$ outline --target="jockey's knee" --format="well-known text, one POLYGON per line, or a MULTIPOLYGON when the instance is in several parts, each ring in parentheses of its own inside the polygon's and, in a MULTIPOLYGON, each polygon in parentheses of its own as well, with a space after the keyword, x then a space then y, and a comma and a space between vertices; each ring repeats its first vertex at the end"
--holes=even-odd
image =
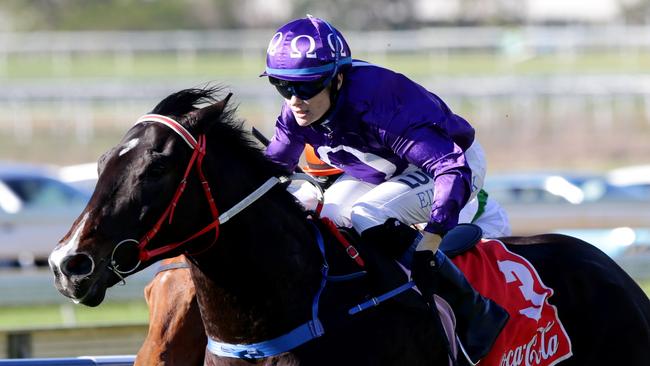
POLYGON ((368 229, 375 226, 381 225, 391 217, 385 211, 375 206, 362 202, 356 202, 351 208, 350 217, 351 225, 359 234, 368 229))
POLYGON ((488 199, 484 211, 473 223, 482 228, 483 232, 483 237, 488 238, 494 238, 508 236, 512 235, 512 232, 508 216, 504 209, 495 201, 488 199))
POLYGON ((325 203, 321 211, 320 216, 329 218, 336 226, 343 227, 351 227, 352 225, 350 218, 350 208, 351 207, 333 203, 325 203))

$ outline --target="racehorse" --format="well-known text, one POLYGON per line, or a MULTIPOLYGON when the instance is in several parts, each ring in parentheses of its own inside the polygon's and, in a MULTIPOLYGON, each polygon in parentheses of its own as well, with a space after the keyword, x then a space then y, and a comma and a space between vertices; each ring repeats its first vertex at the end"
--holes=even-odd
MULTIPOLYGON (((189 89, 168 96, 129 130, 123 140, 99 159, 99 180, 90 202, 49 257, 57 288, 62 294, 85 305, 96 306, 103 301, 106 289, 161 258, 186 253, 191 261, 191 273, 206 334, 215 344, 230 345, 238 357, 217 355, 209 343, 204 362, 209 365, 245 365, 255 360, 265 365, 448 365, 443 336, 435 330, 435 317, 412 290, 352 317, 347 310, 368 296, 385 290, 384 283, 373 276, 354 276, 362 271, 344 252, 331 249, 334 234, 319 229, 276 178, 287 174, 282 168, 268 161, 250 140, 231 110, 226 107, 229 97, 217 102, 215 89, 189 89), (247 347, 297 334, 300 342, 278 354, 250 352, 247 347), (333 277, 347 279, 339 282, 328 281, 333 277), (229 208, 220 216, 219 209, 229 208)), ((551 302, 556 306, 573 344, 573 355, 563 365, 650 365, 650 301, 634 281, 606 255, 587 243, 571 237, 550 234, 535 237, 503 239, 510 250, 527 258, 537 269, 545 284, 556 290, 551 302)), ((366 259, 380 256, 366 246, 356 247, 366 259)), ((368 274, 380 271, 369 266, 368 274)))
POLYGON ((149 326, 147 336, 136 357, 135 366, 157 365, 180 366, 203 365, 206 338, 204 329, 195 295, 195 291, 189 270, 190 266, 183 255, 163 260, 158 271, 152 280, 145 288, 145 297, 149 310, 149 326))

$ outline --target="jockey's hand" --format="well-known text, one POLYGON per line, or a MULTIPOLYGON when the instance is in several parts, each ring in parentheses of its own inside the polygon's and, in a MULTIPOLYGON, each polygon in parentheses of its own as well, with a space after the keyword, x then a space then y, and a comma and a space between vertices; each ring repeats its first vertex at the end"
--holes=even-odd
POLYGON ((435 253, 438 249, 443 238, 440 235, 424 231, 421 232, 422 237, 418 243, 416 247, 416 251, 420 251, 427 250, 432 251, 430 252, 435 253))

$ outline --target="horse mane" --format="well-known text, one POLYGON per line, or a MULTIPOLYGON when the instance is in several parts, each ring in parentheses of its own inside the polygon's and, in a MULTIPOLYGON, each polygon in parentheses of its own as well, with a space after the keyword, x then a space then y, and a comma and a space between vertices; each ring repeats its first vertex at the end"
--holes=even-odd
POLYGON ((178 119, 182 116, 192 111, 199 109, 201 104, 209 104, 216 103, 219 95, 223 90, 222 86, 217 85, 209 86, 209 85, 204 88, 191 88, 182 90, 174 93, 168 96, 158 103, 150 113, 165 115, 170 117, 174 117, 178 119))
MULTIPOLYGON (((207 122, 206 136, 208 144, 218 142, 221 148, 226 150, 246 161, 257 172, 266 176, 281 176, 291 174, 284 167, 267 158, 252 135, 244 127, 245 121, 236 115, 238 105, 231 102, 226 105, 217 121, 201 121, 190 118, 180 118, 188 113, 218 102, 224 98, 224 87, 219 85, 209 85, 203 88, 192 88, 181 90, 166 97, 154 107, 151 113, 165 115, 176 119, 191 132, 196 129, 198 125, 207 122)), ((284 194, 289 195, 300 211, 304 212, 302 207, 294 197, 284 190, 284 194)))
MULTIPOLYGON (((270 174, 277 176, 289 173, 281 166, 267 159, 250 133, 245 130, 244 125, 245 121, 236 115, 238 104, 228 103, 217 121, 209 121, 209 126, 206 132, 208 139, 208 143, 215 140, 218 134, 219 144, 227 144, 230 151, 245 155, 245 159, 270 174)), ((207 85, 206 87, 185 89, 174 93, 165 98, 155 106, 151 113, 165 115, 179 120, 189 131, 193 131, 200 121, 180 118, 186 114, 211 104, 216 103, 224 98, 224 87, 220 85, 207 85)))

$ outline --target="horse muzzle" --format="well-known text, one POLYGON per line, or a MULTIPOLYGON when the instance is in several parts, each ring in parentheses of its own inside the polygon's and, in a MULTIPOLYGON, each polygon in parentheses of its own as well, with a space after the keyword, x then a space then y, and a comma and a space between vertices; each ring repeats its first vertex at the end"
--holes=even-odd
POLYGON ((100 304, 103 300, 105 293, 105 289, 99 280, 103 276, 95 272, 95 263, 92 257, 85 253, 76 253, 60 257, 50 254, 49 263, 50 267, 54 275, 54 282, 57 289, 60 293, 78 303, 90 306, 95 306, 100 304))

